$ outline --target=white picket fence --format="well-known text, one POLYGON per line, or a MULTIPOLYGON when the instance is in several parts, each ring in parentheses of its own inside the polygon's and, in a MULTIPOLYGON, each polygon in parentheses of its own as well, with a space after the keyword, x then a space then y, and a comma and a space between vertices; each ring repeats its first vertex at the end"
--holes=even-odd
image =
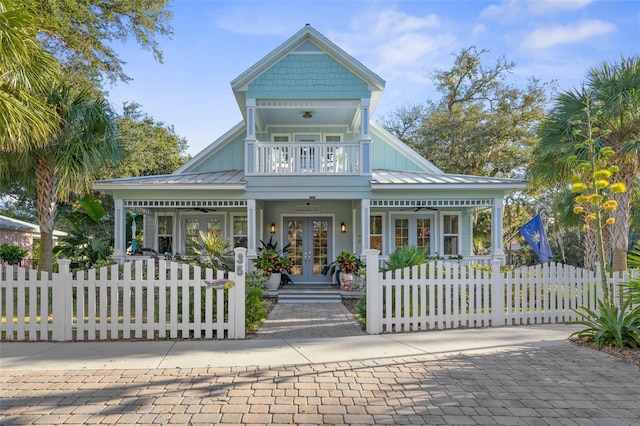
POLYGON ((69 261, 60 260, 60 273, 38 275, 37 271, 2 265, 0 272, 0 308, 3 314, 0 335, 1 340, 36 341, 82 341, 136 339, 240 339, 245 337, 245 293, 246 249, 238 247, 235 251, 235 269, 225 277, 224 272, 161 260, 157 262, 151 259, 74 273, 69 272, 69 261), (216 279, 220 281, 209 286, 205 281, 212 283, 216 279))
MULTIPOLYGON (((403 332, 424 330, 536 324, 565 323, 581 318, 572 310, 584 306, 595 309, 601 290, 598 277, 595 272, 566 265, 553 263, 521 268, 505 273, 500 272, 500 261, 493 261, 490 271, 449 261, 436 261, 407 269, 382 273, 376 268, 379 262, 377 250, 366 252, 367 278, 367 333, 372 334, 403 332)), ((609 288, 617 299, 619 283, 628 280, 628 273, 610 277, 609 288)), ((639 276, 639 270, 634 270, 633 276, 639 276)))

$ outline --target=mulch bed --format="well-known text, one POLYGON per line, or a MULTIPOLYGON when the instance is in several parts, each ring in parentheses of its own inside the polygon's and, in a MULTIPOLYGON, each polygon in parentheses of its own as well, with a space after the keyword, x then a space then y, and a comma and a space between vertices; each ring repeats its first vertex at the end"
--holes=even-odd
POLYGON ((584 342, 579 339, 573 338, 568 340, 573 343, 577 345, 586 347, 606 353, 636 366, 640 368, 640 348, 620 348, 612 346, 607 346, 603 345, 600 349, 592 342, 584 342))

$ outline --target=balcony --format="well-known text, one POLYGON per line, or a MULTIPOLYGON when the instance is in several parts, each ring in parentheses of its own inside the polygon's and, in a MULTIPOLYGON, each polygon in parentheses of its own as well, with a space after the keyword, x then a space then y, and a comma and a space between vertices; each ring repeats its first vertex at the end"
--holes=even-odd
POLYGON ((297 175, 355 175, 370 174, 370 140, 355 142, 327 143, 320 142, 314 143, 267 142, 247 141, 245 147, 246 171, 247 175, 282 175, 286 176, 297 175))

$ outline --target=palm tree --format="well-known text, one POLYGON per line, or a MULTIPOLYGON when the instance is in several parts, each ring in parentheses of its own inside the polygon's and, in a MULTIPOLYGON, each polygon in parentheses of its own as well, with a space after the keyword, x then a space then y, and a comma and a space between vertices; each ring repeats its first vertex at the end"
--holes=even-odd
MULTIPOLYGON (((622 59, 619 64, 612 64, 604 63, 599 67, 591 69, 588 75, 588 84, 593 97, 598 102, 597 109, 601 114, 598 118, 598 123, 602 129, 611 132, 603 136, 603 142, 612 148, 617 154, 612 161, 620 167, 620 171, 615 178, 623 183, 630 189, 637 183, 636 179, 640 171, 640 56, 635 56, 628 59, 622 59)), ((623 271, 627 269, 627 255, 629 248, 629 234, 632 210, 631 199, 631 191, 613 195, 619 206, 614 213, 616 221, 611 230, 612 258, 612 271, 623 271)))
MULTIPOLYGON (((635 183, 635 178, 640 171, 640 57, 635 56, 614 64, 604 64, 589 71, 586 85, 577 90, 563 92, 557 97, 555 105, 542 124, 539 144, 534 150, 529 172, 533 178, 547 184, 568 180, 572 172, 572 165, 567 162, 568 157, 578 154, 573 144, 582 141, 588 118, 593 117, 593 126, 598 129, 598 144, 611 147, 617 155, 610 160, 620 168, 615 178, 626 185, 629 191, 613 195, 618 203, 615 223, 611 228, 611 238, 613 250, 613 271, 625 270, 631 214, 631 193, 635 183)), ((588 233, 585 239, 585 244, 596 244, 588 233)), ((595 266, 585 259, 585 267, 595 266)))
POLYGON ((57 200, 68 198, 70 194, 89 191, 92 181, 104 166, 111 165, 122 156, 122 151, 116 129, 114 115, 109 106, 103 98, 87 91, 74 89, 67 85, 61 84, 53 90, 48 98, 49 105, 55 109, 57 116, 57 130, 55 135, 44 147, 16 153, 0 155, 0 182, 12 179, 20 179, 26 187, 35 188, 36 200, 36 213, 41 235, 39 270, 52 271, 52 252, 54 221, 57 213, 57 200))
POLYGON ((50 53, 44 50, 36 38, 36 28, 35 21, 24 1, 4 0, 0 4, 0 151, 18 151, 44 143, 52 137, 55 129, 54 111, 46 103, 44 94, 58 74, 58 63, 50 53))

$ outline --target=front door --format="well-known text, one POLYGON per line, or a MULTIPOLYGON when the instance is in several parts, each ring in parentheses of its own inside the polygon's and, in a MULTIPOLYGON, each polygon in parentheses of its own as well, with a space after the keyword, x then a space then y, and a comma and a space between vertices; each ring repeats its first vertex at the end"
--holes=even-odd
POLYGON ((289 257, 292 261, 293 265, 290 271, 290 275, 295 284, 310 283, 331 283, 331 277, 323 275, 323 269, 331 260, 332 219, 328 217, 293 217, 283 219, 287 233, 287 242, 290 246, 289 257))

